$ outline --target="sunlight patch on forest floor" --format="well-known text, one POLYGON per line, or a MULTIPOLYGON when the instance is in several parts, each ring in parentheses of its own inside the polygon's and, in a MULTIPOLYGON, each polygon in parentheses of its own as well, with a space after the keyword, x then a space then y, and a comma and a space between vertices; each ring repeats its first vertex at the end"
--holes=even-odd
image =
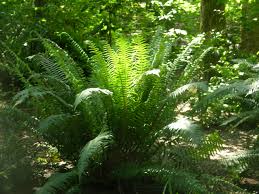
POLYGON ((248 131, 230 130, 232 131, 221 132, 221 136, 223 140, 223 144, 222 149, 213 156, 212 155, 211 159, 223 159, 238 155, 246 151, 250 148, 251 148, 253 144, 256 140, 258 136, 258 134, 254 131, 248 131))

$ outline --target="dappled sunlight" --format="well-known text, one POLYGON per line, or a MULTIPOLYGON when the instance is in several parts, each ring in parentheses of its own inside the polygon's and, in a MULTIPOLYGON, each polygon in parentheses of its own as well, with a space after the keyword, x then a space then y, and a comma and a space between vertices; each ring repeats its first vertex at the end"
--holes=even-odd
POLYGON ((254 145, 255 141, 257 141, 258 135, 258 134, 252 131, 239 131, 235 130, 234 132, 233 130, 231 131, 221 132, 221 136, 223 140, 222 149, 215 154, 216 155, 211 156, 211 159, 217 160, 220 159, 231 159, 232 157, 239 156, 248 152, 250 148, 254 145))
POLYGON ((259 116, 259 37, 259 1, 255 0, 102 0, 95 1, 73 0, 4 0, 0 6, 0 194, 168 194, 187 194, 191 193, 200 194, 257 193, 259 189, 259 116))

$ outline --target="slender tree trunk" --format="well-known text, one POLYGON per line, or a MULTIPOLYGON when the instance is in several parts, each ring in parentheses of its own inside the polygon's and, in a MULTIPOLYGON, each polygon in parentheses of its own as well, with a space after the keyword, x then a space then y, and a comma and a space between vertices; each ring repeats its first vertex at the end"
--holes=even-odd
POLYGON ((241 49, 248 52, 253 53, 255 53, 259 51, 259 0, 247 1, 249 0, 243 0, 242 9, 242 17, 241 36, 241 49))
POLYGON ((205 32, 205 33, 209 32, 214 29, 214 30, 219 31, 225 28, 226 24, 225 15, 224 17, 225 3, 221 0, 201 0, 201 7, 200 22, 200 26, 201 32, 205 32))
POLYGON ((35 7, 37 7, 37 9, 35 11, 35 17, 39 19, 41 19, 43 16, 43 10, 42 10, 45 5, 47 4, 47 0, 35 0, 34 3, 35 7))
MULTIPOLYGON (((201 5, 200 12, 201 10, 200 17, 200 31, 206 33, 206 37, 209 41, 210 36, 210 32, 213 30, 218 31, 225 29, 226 25, 226 20, 224 12, 225 10, 225 1, 223 0, 201 0, 201 5)), ((218 63, 219 57, 215 50, 211 50, 210 52, 206 54, 207 55, 203 57, 204 71, 206 68, 206 72, 205 70, 203 76, 204 81, 209 81, 215 74, 214 70, 211 67, 211 65, 218 63)))

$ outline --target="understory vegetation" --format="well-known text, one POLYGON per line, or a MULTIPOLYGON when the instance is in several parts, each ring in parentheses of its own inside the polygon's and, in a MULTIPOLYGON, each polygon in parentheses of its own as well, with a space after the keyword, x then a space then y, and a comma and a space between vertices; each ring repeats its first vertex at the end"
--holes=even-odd
MULTIPOLYGON (((259 189, 259 97, 258 58, 259 54, 258 39, 258 1, 254 0, 229 1, 225 0, 152 1, 120 0, 99 1, 67 0, 58 1, 38 0, 31 1, 15 0, 1 1, 0 63, 0 193, 7 194, 85 194, 125 194, 222 193, 257 193, 259 189), (234 148, 240 146, 243 148, 226 155, 228 142, 224 134, 252 134, 244 145, 230 145, 234 148)), ((242 139, 242 136, 230 136, 230 138, 242 139)))

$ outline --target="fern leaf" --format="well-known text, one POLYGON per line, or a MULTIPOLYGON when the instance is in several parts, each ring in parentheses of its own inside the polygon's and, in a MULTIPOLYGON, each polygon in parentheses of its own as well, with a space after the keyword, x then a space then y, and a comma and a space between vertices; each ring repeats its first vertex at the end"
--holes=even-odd
POLYGON ((212 176, 207 174, 202 174, 201 177, 203 181, 206 185, 210 185, 209 186, 208 190, 212 191, 209 193, 231 193, 244 194, 248 194, 251 192, 247 192, 229 181, 224 178, 216 176, 212 176))
POLYGON ((251 120, 252 119, 257 121, 258 120, 259 110, 258 108, 253 109, 255 110, 247 111, 243 112, 231 117, 225 121, 221 124, 222 126, 227 125, 234 122, 234 121, 238 120, 239 121, 235 124, 234 124, 233 128, 237 127, 238 126, 248 120, 251 120))
POLYGON ((208 193, 207 189, 201 184, 194 174, 186 172, 182 170, 179 170, 171 168, 167 168, 159 166, 153 165, 155 166, 140 166, 133 164, 128 164, 130 165, 125 165, 117 169, 113 174, 119 178, 124 178, 126 179, 147 176, 152 177, 157 179, 164 184, 168 183, 169 180, 171 184, 174 191, 174 192, 193 193, 208 193))
POLYGON ((5 65, 3 66, 10 72, 14 74, 19 77, 19 78, 25 85, 29 85, 29 84, 25 76, 27 73, 27 75, 31 75, 32 73, 32 71, 28 64, 23 61, 20 57, 7 46, 4 42, 0 41, 1 48, 0 49, 4 48, 5 50, 2 55, 1 58, 2 56, 5 60, 3 61, 6 63, 0 63, 5 65))
POLYGON ((176 80, 182 73, 189 62, 190 62, 188 58, 191 56, 192 48, 193 48, 201 44, 204 38, 204 37, 200 35, 193 39, 186 47, 177 57, 173 62, 174 63, 168 63, 168 70, 165 77, 167 86, 170 88, 171 88, 172 83, 176 81, 176 80))
POLYGON ((187 84, 178 88, 173 92, 169 94, 169 97, 173 97, 174 98, 182 94, 187 91, 193 91, 193 92, 197 90, 195 89, 201 89, 202 91, 206 91, 208 90, 208 86, 207 86, 206 82, 195 82, 193 83, 187 84))
POLYGON ((112 54, 107 54, 109 53, 113 53, 109 45, 107 44, 104 45, 104 55, 91 41, 89 45, 91 52, 92 50, 93 56, 92 55, 91 60, 93 71, 91 76, 91 80, 94 86, 103 87, 101 88, 111 89, 110 84, 111 80, 114 76, 113 71, 114 73, 114 65, 113 65, 111 57, 112 57, 112 54), (108 55, 105 60, 104 56, 105 54, 108 55))
POLYGON ((235 169, 243 170, 247 168, 249 166, 247 165, 252 165, 256 167, 258 165, 259 161, 259 149, 253 149, 251 150, 243 151, 243 152, 233 156, 229 157, 225 159, 222 159, 222 163, 228 166, 233 166, 240 167, 235 169))
POLYGON ((189 62, 186 66, 181 77, 179 79, 178 84, 182 85, 183 84, 187 82, 194 81, 196 81, 200 79, 204 70, 203 69, 203 65, 202 63, 205 57, 209 54, 214 50, 214 47, 210 47, 206 49, 205 49, 198 58, 193 61, 194 62, 189 62))
POLYGON ((0 126, 1 130, 7 130, 12 129, 12 134, 13 132, 13 131, 21 129, 24 130, 25 128, 29 129, 30 128, 34 128, 37 124, 37 123, 36 119, 32 118, 29 114, 14 107, 13 107, 6 105, 1 104, 2 102, 0 104, 0 126))
POLYGON ((80 189, 79 185, 77 185, 72 187, 64 194, 79 194, 80 193, 80 189))
POLYGON ((66 75, 58 65, 56 64, 50 59, 41 54, 38 54, 31 57, 31 59, 37 64, 41 65, 47 73, 48 76, 51 76, 66 83, 68 81, 66 75))
POLYGON ((187 138, 192 142, 195 144, 200 144, 202 140, 204 134, 202 131, 200 126, 189 120, 185 118, 182 118, 164 127, 162 134, 168 133, 172 135, 181 136, 185 136, 185 138, 187 138))
POLYGON ((64 100, 60 97, 52 92, 53 91, 48 91, 40 87, 36 86, 32 86, 28 88, 23 90, 18 93, 13 97, 13 102, 14 100, 15 104, 14 106, 17 106, 22 103, 29 99, 31 97, 38 99, 38 98, 42 98, 47 95, 50 96, 54 97, 56 100, 66 107, 66 108, 71 109, 72 105, 71 105, 64 100))
POLYGON ((46 91, 42 88, 36 86, 34 87, 30 87, 19 92, 13 97, 13 101, 15 102, 14 106, 19 106, 17 105, 21 104, 27 100, 31 97, 38 98, 42 98, 49 93, 47 92, 49 91, 46 91))
POLYGON ((149 67, 149 62, 148 53, 147 44, 145 44, 143 39, 140 37, 138 37, 133 40, 133 51, 134 61, 133 70, 135 70, 135 74, 136 78, 138 74, 139 78, 149 67))
POLYGON ((78 92, 85 88, 87 83, 82 69, 69 55, 69 54, 52 41, 47 39, 42 39, 43 44, 47 52, 57 65, 61 68, 72 87, 75 91, 76 92, 78 92))
POLYGON ((70 86, 65 82, 60 79, 50 75, 38 74, 32 74, 29 78, 29 80, 32 80, 38 83, 38 86, 43 87, 47 90, 53 91, 66 99, 66 97, 69 98, 73 96, 74 96, 74 94, 70 86))
POLYGON ((79 104, 83 101, 88 99, 94 95, 99 95, 101 94, 107 96, 111 96, 113 93, 110 91, 106 89, 94 88, 89 88, 85 90, 78 94, 75 100, 74 105, 75 110, 79 104))
POLYGON ((202 142, 195 150, 196 154, 196 158, 201 158, 208 159, 213 155, 217 153, 218 151, 222 149, 222 144, 223 142, 218 133, 214 132, 209 134, 204 137, 202 142))
POLYGON ((86 144, 82 150, 78 162, 77 166, 78 168, 79 179, 81 179, 82 175, 84 175, 88 169, 89 166, 92 160, 96 162, 97 162, 97 160, 93 160, 94 158, 102 156, 104 153, 104 152, 111 143, 113 139, 111 132, 107 132, 102 132, 95 138, 86 144))
POLYGON ((51 176, 44 186, 39 189, 36 193, 37 194, 57 194, 63 191, 63 192, 70 188, 71 186, 72 185, 77 182, 78 176, 76 169, 66 173, 57 173, 51 176))
POLYGON ((250 85, 249 83, 247 95, 250 95, 255 93, 259 91, 259 80, 257 80, 253 81, 250 85))
POLYGON ((68 114, 60 114, 56 115, 52 115, 40 121, 39 125, 37 129, 37 131, 41 134, 48 134, 46 133, 50 128, 54 127, 52 126, 58 127, 63 124, 65 120, 72 117, 72 115, 68 114))
POLYGON ((244 82, 240 81, 236 81, 235 83, 228 85, 223 86, 217 89, 213 92, 202 98, 197 104, 195 108, 196 109, 201 109, 205 108, 208 104, 220 98, 227 97, 231 97, 243 94, 247 94, 248 88, 248 87, 244 82))
POLYGON ((157 68, 166 63, 166 61, 170 52, 172 47, 172 43, 163 37, 163 30, 160 26, 157 30, 155 35, 150 46, 150 57, 151 65, 153 68, 157 68))
POLYGON ((63 32, 59 35, 62 37, 66 39, 72 46, 72 47, 76 52, 81 59, 82 57, 82 60, 86 63, 87 67, 89 67, 88 65, 89 59, 88 55, 86 53, 83 49, 69 34, 65 32, 63 32))

